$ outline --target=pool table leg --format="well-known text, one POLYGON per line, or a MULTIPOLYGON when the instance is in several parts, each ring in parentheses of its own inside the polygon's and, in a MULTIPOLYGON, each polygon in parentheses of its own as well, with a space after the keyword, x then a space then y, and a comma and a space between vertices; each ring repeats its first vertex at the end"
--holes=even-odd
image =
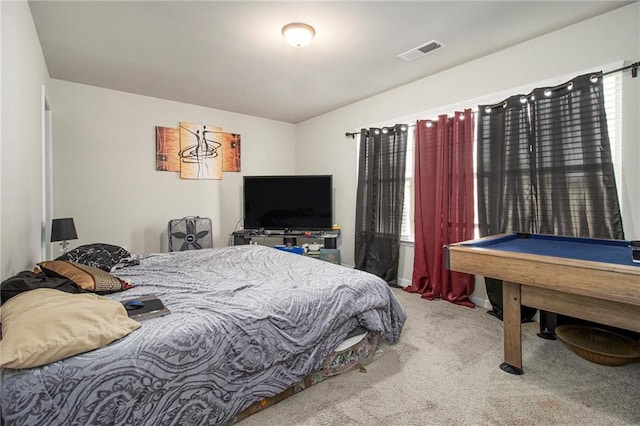
POLYGON ((521 325, 521 311, 520 284, 506 281, 503 281, 503 316, 504 338, 504 362, 499 366, 502 370, 512 374, 523 375, 522 364, 521 325))

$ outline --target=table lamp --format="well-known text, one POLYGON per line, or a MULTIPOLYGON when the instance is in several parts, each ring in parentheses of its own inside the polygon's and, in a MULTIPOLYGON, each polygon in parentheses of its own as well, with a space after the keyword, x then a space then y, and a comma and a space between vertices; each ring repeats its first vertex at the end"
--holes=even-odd
POLYGON ((61 241, 60 245, 62 249, 62 254, 66 253, 66 249, 68 244, 67 240, 78 239, 75 227, 73 218, 62 218, 58 219, 52 219, 51 242, 61 241))

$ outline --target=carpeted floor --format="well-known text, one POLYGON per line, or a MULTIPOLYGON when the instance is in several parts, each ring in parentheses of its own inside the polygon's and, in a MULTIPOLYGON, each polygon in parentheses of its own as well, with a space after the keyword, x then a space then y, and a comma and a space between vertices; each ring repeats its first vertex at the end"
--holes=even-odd
POLYGON ((523 324, 523 367, 526 373, 521 376, 509 375, 498 368, 502 358, 502 322, 489 315, 484 308, 469 309, 441 301, 427 301, 398 289, 392 289, 406 309, 408 318, 399 343, 393 346, 380 345, 375 361, 366 367, 366 372, 355 370, 329 379, 242 421, 241 426, 288 425, 530 425, 640 425, 640 362, 618 367, 601 366, 580 358, 559 341, 549 341, 536 337, 537 323, 523 324))

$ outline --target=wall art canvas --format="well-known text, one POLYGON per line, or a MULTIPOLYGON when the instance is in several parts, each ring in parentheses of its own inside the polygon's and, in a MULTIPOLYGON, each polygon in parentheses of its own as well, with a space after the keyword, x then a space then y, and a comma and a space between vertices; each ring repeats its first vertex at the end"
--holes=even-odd
POLYGON ((227 132, 221 134, 221 139, 223 146, 223 172, 241 172, 240 160, 241 134, 225 133, 227 132))
POLYGON ((156 139, 156 171, 165 171, 180 172, 180 159, 179 155, 180 147, 180 137, 178 128, 173 128, 157 126, 155 127, 156 139))
POLYGON ((222 151, 221 134, 222 128, 208 125, 179 122, 180 148, 179 154, 180 160, 180 177, 184 179, 222 179, 222 151))

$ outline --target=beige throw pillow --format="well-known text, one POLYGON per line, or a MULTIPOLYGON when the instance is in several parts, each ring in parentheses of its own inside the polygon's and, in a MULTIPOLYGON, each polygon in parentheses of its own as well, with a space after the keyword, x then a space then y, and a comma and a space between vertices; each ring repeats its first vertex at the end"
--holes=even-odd
POLYGON ((90 292, 114 292, 126 290, 133 287, 129 283, 102 270, 101 269, 68 261, 53 260, 41 262, 36 265, 47 275, 65 278, 70 280, 83 289, 90 292))
POLYGON ((129 318, 126 309, 121 303, 102 296, 88 293, 84 294, 72 294, 53 289, 42 288, 24 292, 10 299, 0 307, 0 312, 3 334, 0 344, 0 367, 15 369, 37 367, 78 354, 99 348, 125 336, 142 325, 129 318))

